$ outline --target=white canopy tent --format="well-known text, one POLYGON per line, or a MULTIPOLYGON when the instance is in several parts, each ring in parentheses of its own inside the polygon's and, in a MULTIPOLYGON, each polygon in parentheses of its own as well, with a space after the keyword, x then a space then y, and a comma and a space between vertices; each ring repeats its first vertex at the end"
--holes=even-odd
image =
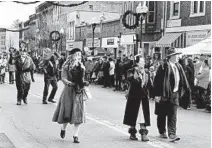
POLYGON ((211 36, 209 36, 209 37, 203 40, 198 43, 188 47, 181 50, 182 52, 182 54, 187 55, 203 54, 210 54, 211 56, 211 36))

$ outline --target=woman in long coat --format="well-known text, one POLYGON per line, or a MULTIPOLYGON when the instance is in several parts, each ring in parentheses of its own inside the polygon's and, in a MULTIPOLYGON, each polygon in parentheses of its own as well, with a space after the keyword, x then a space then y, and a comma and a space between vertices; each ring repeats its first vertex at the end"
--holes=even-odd
POLYGON ((130 76, 128 77, 130 84, 129 92, 126 97, 127 97, 127 101, 125 111, 124 119, 123 123, 126 125, 130 126, 129 131, 131 140, 137 140, 136 135, 137 131, 136 129, 136 125, 137 121, 140 125, 140 129, 139 132, 141 135, 142 141, 149 141, 148 136, 147 138, 148 131, 145 126, 150 126, 150 118, 149 101, 147 95, 146 89, 145 88, 147 84, 148 80, 148 75, 145 73, 144 68, 144 64, 140 64, 138 59, 137 64, 131 69, 128 72, 130 76), (141 107, 142 109, 142 111, 141 112, 141 107), (143 110, 143 116, 142 113, 143 110))
POLYGON ((8 63, 9 79, 9 83, 11 84, 14 84, 14 78, 15 66, 13 56, 11 52, 10 55, 8 63))
POLYGON ((62 82, 63 82, 65 86, 62 93, 60 97, 60 99, 53 117, 53 122, 57 122, 62 125, 61 133, 60 134, 61 138, 65 138, 65 130, 68 123, 73 124, 74 124, 74 134, 73 139, 74 137, 74 143, 79 143, 78 136, 79 129, 81 124, 85 122, 85 112, 84 107, 83 92, 83 88, 86 84, 87 85, 84 79, 85 72, 85 68, 81 62, 81 50, 77 48, 76 48, 69 52, 71 54, 66 61, 63 66, 62 71, 62 82))

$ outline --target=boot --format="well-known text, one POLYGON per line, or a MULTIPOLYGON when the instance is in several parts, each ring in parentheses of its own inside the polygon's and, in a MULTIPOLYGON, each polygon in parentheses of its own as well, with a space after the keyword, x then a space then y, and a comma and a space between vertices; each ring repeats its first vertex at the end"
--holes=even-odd
POLYGON ((141 130, 140 128, 139 132, 141 135, 141 141, 147 142, 148 140, 149 142, 149 139, 147 135, 148 133, 148 129, 147 131, 146 126, 141 124, 141 130))
POLYGON ((133 140, 138 140, 138 138, 136 136, 137 130, 136 129, 131 127, 131 129, 130 127, 128 133, 130 133, 130 139, 133 140))

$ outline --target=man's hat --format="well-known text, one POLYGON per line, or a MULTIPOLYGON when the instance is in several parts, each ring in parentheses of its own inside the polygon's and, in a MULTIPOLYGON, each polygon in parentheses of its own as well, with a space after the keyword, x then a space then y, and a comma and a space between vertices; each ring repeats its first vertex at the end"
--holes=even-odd
POLYGON ((81 49, 77 48, 72 49, 70 52, 69 50, 69 54, 73 54, 77 52, 82 52, 81 49))
POLYGON ((167 52, 167 57, 173 56, 179 54, 181 54, 181 52, 177 52, 175 48, 172 47, 168 49, 167 52))

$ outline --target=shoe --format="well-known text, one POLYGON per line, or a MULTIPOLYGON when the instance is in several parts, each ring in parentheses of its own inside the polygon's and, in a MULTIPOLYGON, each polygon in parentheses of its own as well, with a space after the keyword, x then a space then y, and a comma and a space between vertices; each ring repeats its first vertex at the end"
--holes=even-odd
POLYGON ((17 105, 21 105, 21 101, 17 101, 17 105))
POLYGON ((169 138, 171 141, 169 142, 173 142, 181 140, 180 139, 178 136, 174 135, 170 135, 169 138))
POLYGON ((48 100, 48 102, 55 103, 57 102, 53 100, 48 100))
POLYGON ((73 135, 74 143, 80 143, 78 139, 78 137, 74 136, 73 135))
POLYGON ((27 104, 28 104, 27 100, 23 100, 24 103, 27 104))
POLYGON ((43 104, 48 104, 47 101, 43 101, 43 104))
POLYGON ((165 139, 167 139, 168 138, 166 134, 164 133, 162 134, 160 134, 159 137, 165 139))
POLYGON ((130 133, 130 140, 138 140, 138 138, 136 136, 137 130, 134 128, 129 128, 128 133, 130 133))
POLYGON ((61 130, 60 135, 63 140, 65 137, 65 130, 61 130))
POLYGON ((139 132, 141 135, 141 141, 145 142, 149 141, 149 139, 147 135, 148 134, 148 130, 146 129, 140 129, 139 132))

